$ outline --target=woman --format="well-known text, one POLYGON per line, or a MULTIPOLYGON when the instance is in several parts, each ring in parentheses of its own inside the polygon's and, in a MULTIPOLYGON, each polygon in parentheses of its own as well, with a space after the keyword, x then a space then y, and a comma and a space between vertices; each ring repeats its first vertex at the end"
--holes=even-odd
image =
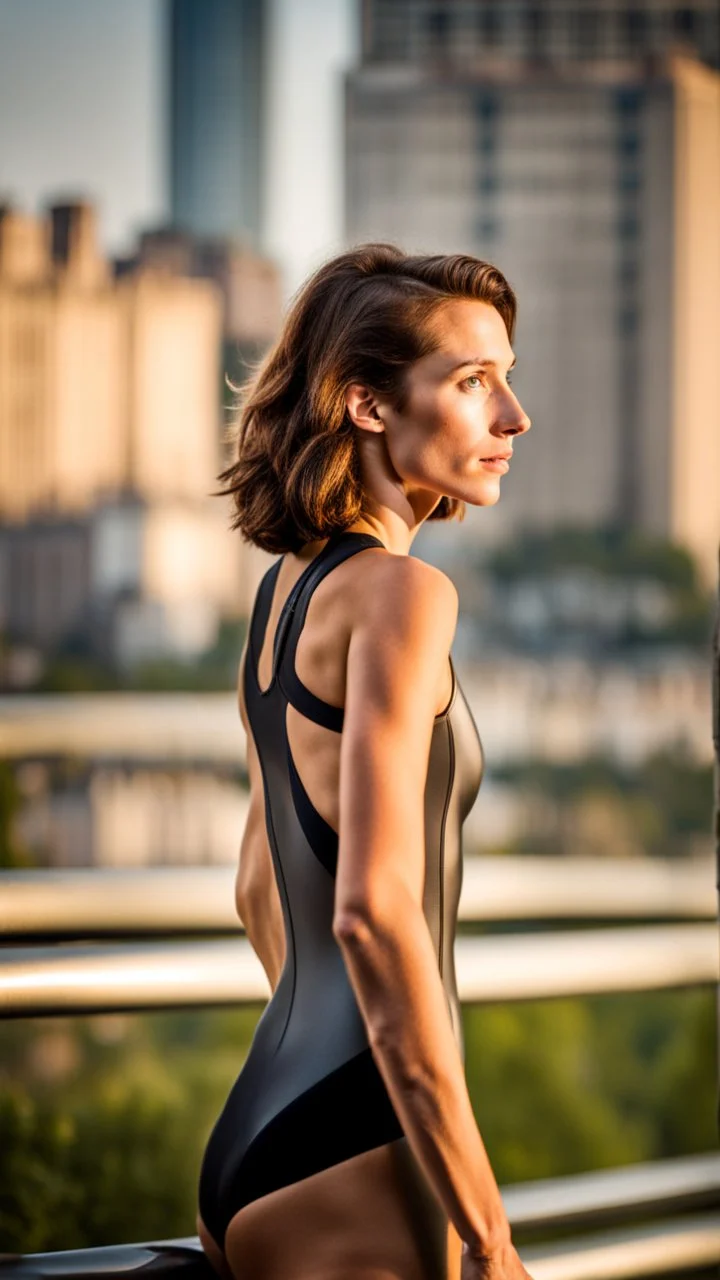
POLYGON ((235 505, 235 525, 246 539, 278 556, 259 586, 240 667, 239 702, 246 735, 251 798, 237 881, 237 908, 273 989, 244 1065, 210 1137, 200 1176, 198 1231, 207 1256, 221 1276, 243 1280, 527 1280, 468 1098, 452 946, 461 880, 461 827, 479 789, 483 764, 480 740, 450 658, 459 601, 448 576, 408 552, 424 521, 463 518, 465 505, 494 506, 515 438, 531 426, 510 385, 515 295, 497 268, 466 255, 410 257, 391 245, 369 243, 329 261, 304 285, 277 343, 247 391, 239 421, 235 462, 221 474, 235 505))

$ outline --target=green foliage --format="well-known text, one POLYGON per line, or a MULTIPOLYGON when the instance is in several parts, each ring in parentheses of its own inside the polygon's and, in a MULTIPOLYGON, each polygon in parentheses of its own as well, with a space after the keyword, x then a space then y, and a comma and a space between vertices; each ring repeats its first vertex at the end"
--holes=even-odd
POLYGON ((499 1181, 506 1182, 561 1175, 712 1149, 717 1141, 716 1013, 711 989, 611 996, 464 1009, 466 1072, 475 1113, 499 1181))
POLYGON ((87 653, 75 652, 59 652, 50 658, 33 692, 52 693, 77 693, 115 690, 151 692, 223 692, 235 686, 237 678, 237 669, 244 642, 246 627, 246 620, 225 619, 220 624, 214 645, 198 658, 190 661, 168 658, 145 661, 122 673, 109 661, 103 662, 87 653))
POLYGON ((167 659, 143 663, 126 675, 124 683, 126 689, 146 691, 178 691, 207 692, 224 691, 236 685, 239 659, 242 651, 246 629, 246 620, 227 620, 221 622, 214 646, 195 661, 189 662, 167 659))
POLYGON ((0 1088, 0 1233, 4 1249, 34 1252, 195 1234, 196 1188, 202 1149, 221 1105, 244 1059, 258 1015, 257 1008, 238 1012, 163 1015, 140 1018, 97 1018, 70 1024, 5 1025, 2 1029, 0 1088), (73 1052, 60 1078, 47 1078, 57 1038, 70 1040, 73 1052))
POLYGON ((178 1102, 148 1081, 139 1089, 118 1081, 118 1088, 62 1109, 47 1098, 35 1099, 17 1087, 0 1099, 0 1123, 4 1136, 0 1233, 8 1246, 34 1252, 48 1247, 57 1248, 145 1239, 154 1236, 159 1221, 183 1222, 192 1233, 187 1207, 191 1189, 187 1139, 189 1135, 178 1102))
POLYGON ((548 531, 526 530, 488 557, 481 567, 488 573, 496 596, 492 616, 483 618, 481 627, 499 643, 539 651, 557 651, 567 645, 600 655, 631 652, 648 647, 679 646, 709 650, 716 602, 701 582, 695 560, 685 548, 641 531, 619 527, 589 528, 569 526, 548 531), (554 590, 568 579, 586 579, 588 592, 597 592, 599 585, 618 601, 627 598, 629 584, 632 598, 641 587, 653 586, 665 602, 662 619, 633 614, 626 601, 624 617, 602 616, 591 619, 565 617, 554 590), (507 603, 514 591, 532 586, 546 597, 546 617, 528 625, 506 616, 507 603))
POLYGON ((67 655, 56 655, 48 661, 38 682, 32 692, 67 694, 111 691, 120 688, 120 677, 111 666, 85 656, 67 655))
POLYGON ((492 555, 487 567, 493 575, 506 581, 547 575, 563 568, 579 567, 591 569, 608 578, 618 577, 651 579, 677 591, 696 592, 698 587, 697 572, 693 558, 686 549, 638 530, 613 527, 597 529, 568 526, 546 532, 527 530, 492 555))
MULTIPOLYGON (((245 1057, 260 1011, 249 1009, 9 1023, 0 1026, 0 1230, 4 1249, 31 1252, 194 1234, 197 1177, 204 1144, 245 1057)), ((555 1175, 711 1149, 715 1143, 715 1010, 712 990, 700 990, 465 1008, 466 1072, 475 1113, 500 1182, 555 1175)))
POLYGON ((22 800, 12 764, 7 761, 0 761, 0 869, 21 869, 34 865, 29 851, 20 842, 15 829, 15 822, 21 806, 22 800))
POLYGON ((628 849, 638 855, 682 856, 695 838, 711 832, 713 808, 713 768, 711 764, 699 764, 683 751, 661 751, 633 768, 608 757, 589 757, 564 765, 540 759, 530 759, 501 766, 493 771, 496 780, 522 790, 527 801, 535 797, 554 812, 554 820, 544 833, 536 821, 533 831, 521 839, 517 851, 540 852, 540 845, 546 842, 551 852, 571 853, 580 851, 583 841, 580 825, 581 806, 593 800, 604 807, 607 815, 616 814, 616 827, 628 849))

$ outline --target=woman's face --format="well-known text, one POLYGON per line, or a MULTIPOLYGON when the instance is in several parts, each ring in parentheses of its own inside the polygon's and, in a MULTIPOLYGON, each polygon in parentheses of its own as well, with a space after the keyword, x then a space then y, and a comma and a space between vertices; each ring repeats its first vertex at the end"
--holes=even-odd
POLYGON ((407 493, 422 490, 459 499, 476 506, 492 506, 499 500, 501 479, 507 471, 515 437, 529 430, 531 422, 511 388, 509 372, 515 360, 502 316, 492 305, 474 300, 457 299, 441 305, 432 320, 432 328, 438 346, 409 369, 406 400, 401 413, 379 398, 375 401, 384 429, 389 458, 407 493))

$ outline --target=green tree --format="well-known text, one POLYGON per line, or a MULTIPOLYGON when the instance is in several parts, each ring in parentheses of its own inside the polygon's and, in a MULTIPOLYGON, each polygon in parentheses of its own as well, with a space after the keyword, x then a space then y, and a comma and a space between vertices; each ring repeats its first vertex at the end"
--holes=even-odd
POLYGON ((16 820, 21 807, 22 799, 12 764, 7 761, 0 761, 0 869, 22 869, 32 865, 31 855, 19 839, 16 828, 16 820))
POLYGON ((565 1174, 713 1149, 716 1142, 716 1017, 714 993, 711 989, 655 992, 465 1008, 466 1074, 473 1105, 499 1179, 506 1182, 565 1174))

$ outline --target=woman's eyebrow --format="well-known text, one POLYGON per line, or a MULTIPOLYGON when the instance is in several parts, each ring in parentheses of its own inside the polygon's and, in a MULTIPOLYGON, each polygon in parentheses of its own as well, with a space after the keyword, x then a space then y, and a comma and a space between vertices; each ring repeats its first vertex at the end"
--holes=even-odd
MULTIPOLYGON (((490 358, 476 357, 478 358, 467 358, 454 365, 448 372, 453 373, 459 369, 465 367, 472 365, 477 366, 487 366, 497 368, 498 362, 490 358)), ((517 362, 517 357, 515 356, 512 362, 508 367, 508 372, 514 368, 517 362)))

